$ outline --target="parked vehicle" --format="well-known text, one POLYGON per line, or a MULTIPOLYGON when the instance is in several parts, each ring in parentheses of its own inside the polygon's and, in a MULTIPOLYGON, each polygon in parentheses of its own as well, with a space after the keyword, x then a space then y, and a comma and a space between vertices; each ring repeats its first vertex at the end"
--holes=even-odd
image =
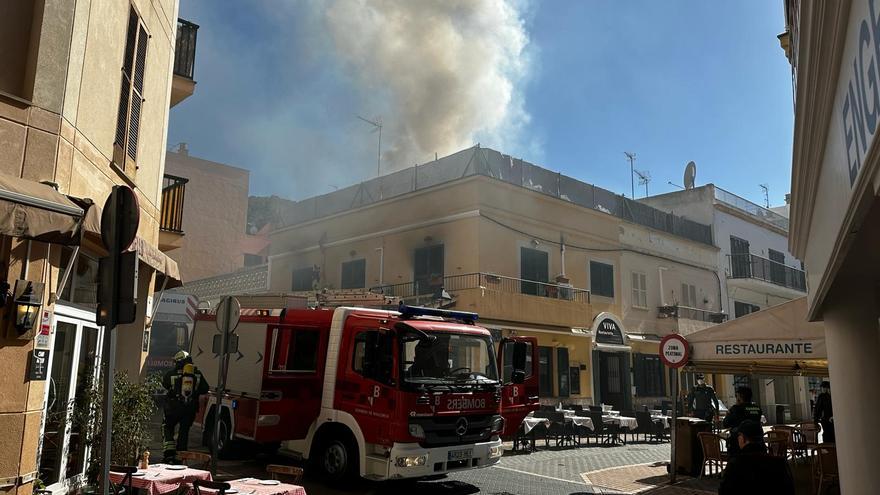
POLYGON ((501 436, 505 439, 513 439, 524 419, 528 414, 540 408, 539 396, 538 357, 538 348, 537 337, 508 337, 500 340, 498 348, 499 361, 502 366, 501 370, 502 390, 502 415, 505 420, 505 428, 501 436), (522 383, 517 383, 514 379, 514 353, 516 345, 521 345, 525 353, 525 359, 523 369, 522 383))
MULTIPOLYGON (((402 306, 399 311, 346 307, 331 309, 290 309, 252 308, 247 297, 242 297, 242 319, 236 331, 238 350, 230 356, 226 393, 220 411, 220 434, 224 449, 235 438, 280 447, 280 452, 309 460, 309 467, 334 480, 355 476, 378 480, 435 476, 457 470, 485 467, 496 463, 503 454, 500 437, 506 426, 501 414, 502 388, 494 345, 488 330, 475 325, 477 314, 402 306)), ((212 352, 214 336, 218 335, 214 315, 205 312, 196 318, 192 353, 195 363, 210 380, 217 376, 219 357, 212 352)), ((510 381, 520 386, 525 378, 526 344, 517 341, 501 351, 511 355, 510 381)), ((196 422, 205 426, 205 439, 212 438, 216 400, 209 395, 202 400, 196 422)))

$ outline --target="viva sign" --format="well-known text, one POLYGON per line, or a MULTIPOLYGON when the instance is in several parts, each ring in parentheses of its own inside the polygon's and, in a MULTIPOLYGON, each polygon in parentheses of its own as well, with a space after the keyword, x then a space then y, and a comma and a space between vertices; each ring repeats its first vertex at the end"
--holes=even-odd
MULTIPOLYGON (((880 20, 875 0, 864 0, 868 8, 867 14, 853 14, 856 18, 856 24, 850 24, 848 36, 857 40, 857 46, 849 58, 842 61, 841 84, 848 78, 848 83, 840 86, 844 94, 840 115, 842 120, 850 188, 854 185, 880 122, 880 20)), ((858 10, 854 4, 853 11, 858 10)))

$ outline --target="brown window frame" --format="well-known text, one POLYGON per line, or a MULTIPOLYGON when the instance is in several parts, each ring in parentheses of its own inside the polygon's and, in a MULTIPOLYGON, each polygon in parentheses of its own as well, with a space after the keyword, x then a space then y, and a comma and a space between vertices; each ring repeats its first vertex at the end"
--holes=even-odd
POLYGON ((150 36, 140 14, 134 7, 130 6, 129 18, 126 29, 123 63, 121 70, 121 84, 113 151, 113 164, 126 175, 133 177, 138 167, 138 151, 140 140, 141 118, 144 112, 144 85, 146 77, 146 67, 147 53, 150 36))

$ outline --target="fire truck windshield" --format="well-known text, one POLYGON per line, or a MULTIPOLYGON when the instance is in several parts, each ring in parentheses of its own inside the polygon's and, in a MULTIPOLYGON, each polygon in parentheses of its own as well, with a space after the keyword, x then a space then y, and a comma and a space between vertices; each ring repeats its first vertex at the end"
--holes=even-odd
POLYGON ((475 335, 434 332, 427 332, 436 339, 421 339, 413 335, 401 339, 402 375, 407 383, 428 385, 437 384, 450 385, 493 385, 497 383, 497 369, 494 351, 489 338, 475 335))

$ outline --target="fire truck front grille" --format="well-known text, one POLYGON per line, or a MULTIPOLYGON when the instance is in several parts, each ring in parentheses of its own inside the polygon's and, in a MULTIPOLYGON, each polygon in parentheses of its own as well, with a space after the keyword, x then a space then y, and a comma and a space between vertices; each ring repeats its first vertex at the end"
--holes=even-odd
POLYGON ((420 443, 426 447, 438 447, 466 443, 472 443, 488 441, 491 437, 491 428, 495 415, 476 415, 471 416, 436 417, 428 418, 411 418, 409 423, 421 425, 425 433, 425 439, 420 443), (461 421, 461 417, 467 421, 466 426, 461 421))

